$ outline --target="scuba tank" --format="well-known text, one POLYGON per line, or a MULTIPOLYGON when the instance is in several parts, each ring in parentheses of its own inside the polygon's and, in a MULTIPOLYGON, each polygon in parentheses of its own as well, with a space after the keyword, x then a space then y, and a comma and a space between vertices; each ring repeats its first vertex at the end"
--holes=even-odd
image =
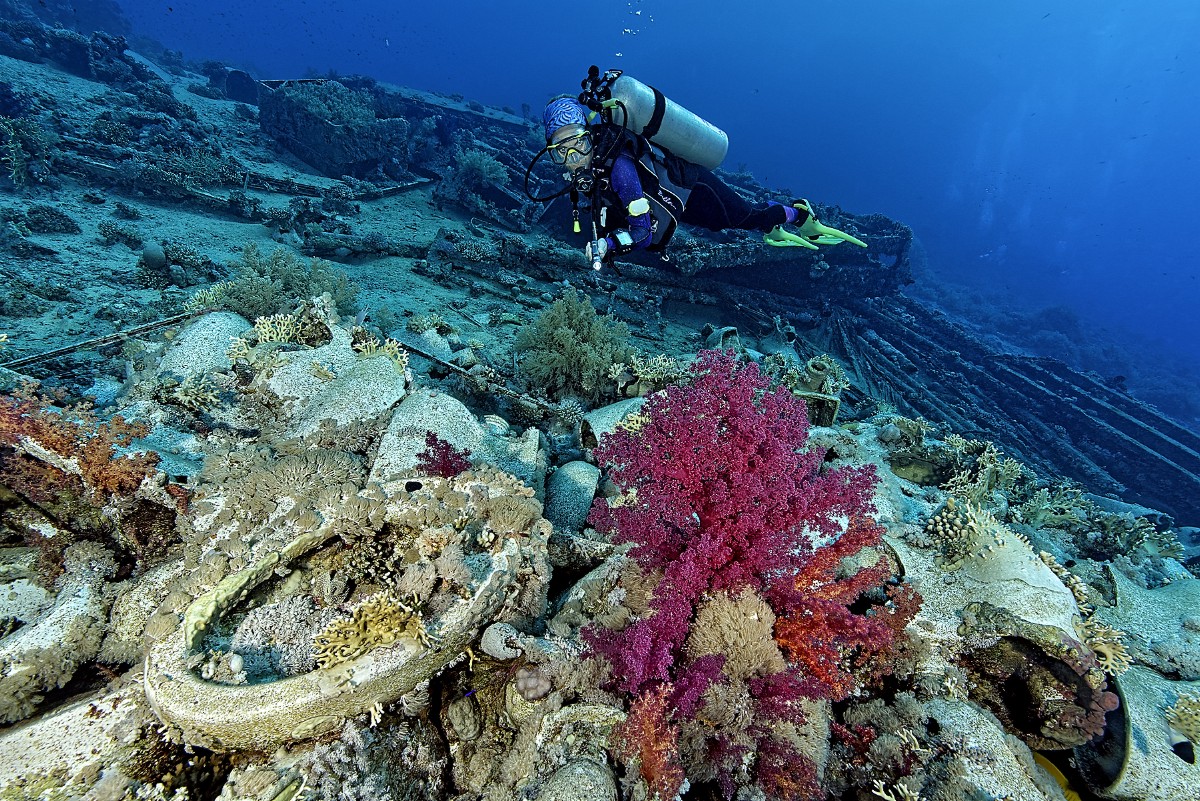
POLYGON ((610 211, 598 189, 609 179, 599 175, 599 169, 626 147, 637 164, 652 216, 652 242, 645 250, 658 253, 665 262, 668 258, 665 251, 684 209, 690 185, 675 178, 672 169, 687 170, 689 165, 715 170, 725 158, 729 146, 726 133, 668 98, 659 91, 616 70, 608 70, 602 74, 594 64, 582 82, 578 101, 589 110, 586 124, 609 123, 611 127, 600 128, 613 134, 597 139, 591 168, 578 170, 564 176, 570 181, 566 187, 545 195, 535 195, 530 189, 530 178, 536 164, 550 149, 549 143, 530 163, 525 172, 524 192, 532 201, 545 203, 570 193, 573 232, 581 234, 580 200, 586 196, 592 217, 594 240, 604 229, 605 214, 610 211))
POLYGON ((660 91, 616 70, 608 70, 601 76, 597 66, 592 66, 586 79, 582 83, 583 92, 578 99, 585 105, 606 115, 610 121, 644 137, 654 144, 682 159, 709 169, 716 169, 725 158, 728 148, 728 137, 726 133, 668 98, 660 91))

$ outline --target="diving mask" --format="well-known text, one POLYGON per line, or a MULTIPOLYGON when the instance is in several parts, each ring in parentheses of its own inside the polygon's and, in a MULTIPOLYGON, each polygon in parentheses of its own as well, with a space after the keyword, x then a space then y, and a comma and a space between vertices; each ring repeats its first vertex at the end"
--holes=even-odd
POLYGON ((548 152, 553 163, 566 166, 573 169, 585 166, 592 152, 593 147, 591 137, 588 131, 580 126, 567 126, 563 129, 578 129, 576 133, 571 133, 548 146, 548 152))

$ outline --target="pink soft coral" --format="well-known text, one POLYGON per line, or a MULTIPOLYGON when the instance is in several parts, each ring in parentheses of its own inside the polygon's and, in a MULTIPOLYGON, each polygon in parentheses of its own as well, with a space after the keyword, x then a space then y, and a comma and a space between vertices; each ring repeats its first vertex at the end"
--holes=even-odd
MULTIPOLYGON (((671 680, 670 670, 687 633, 694 606, 704 592, 752 588, 770 602, 777 614, 786 614, 805 605, 808 588, 796 584, 819 551, 814 544, 838 540, 844 519, 864 520, 869 513, 875 477, 869 468, 844 468, 821 471, 823 452, 805 448, 809 426, 804 403, 782 387, 773 389, 755 365, 740 366, 725 352, 705 351, 693 368, 694 381, 686 387, 672 387, 650 399, 642 410, 646 421, 640 428, 619 428, 605 438, 596 452, 597 461, 609 466, 609 477, 624 492, 622 503, 596 502, 590 520, 597 529, 613 532, 618 541, 635 543, 631 554, 645 571, 664 571, 652 602, 652 613, 622 633, 619 641, 598 645, 614 663, 623 689, 636 696, 651 682, 671 680)), ((873 543, 871 537, 854 536, 854 550, 873 543)), ((866 528, 877 540, 878 530, 866 528)))
MULTIPOLYGON (((887 576, 883 565, 845 577, 834 575, 843 558, 878 542, 881 529, 870 520, 875 474, 867 467, 822 469, 824 452, 806 448, 809 425, 804 403, 782 387, 772 388, 755 364, 740 366, 729 353, 707 350, 692 367, 692 383, 653 396, 642 409, 641 425, 619 428, 603 440, 595 455, 622 493, 617 500, 596 502, 590 520, 599 530, 611 532, 617 541, 634 543, 631 555, 645 572, 662 572, 646 614, 619 633, 593 628, 586 633, 591 650, 611 661, 618 688, 636 699, 676 684, 691 671, 681 660, 697 604, 709 593, 752 588, 772 606, 789 666, 784 672, 752 681, 751 690, 763 719, 801 719, 799 699, 844 697, 854 685, 848 669, 854 659, 890 644, 895 628, 851 611, 848 606, 887 576)), ((779 772, 765 765, 760 785, 780 796, 779 772)), ((773 767, 787 761, 778 753, 773 767)))

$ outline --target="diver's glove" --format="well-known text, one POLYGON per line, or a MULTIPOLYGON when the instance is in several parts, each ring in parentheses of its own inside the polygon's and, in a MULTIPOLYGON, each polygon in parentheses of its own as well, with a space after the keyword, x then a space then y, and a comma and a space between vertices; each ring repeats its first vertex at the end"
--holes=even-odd
POLYGON ((862 247, 868 247, 865 242, 847 233, 820 223, 807 200, 801 200, 793 204, 799 213, 797 226, 800 232, 800 237, 785 230, 781 226, 777 226, 764 236, 764 241, 769 245, 782 247, 793 246, 800 246, 816 250, 818 245, 832 245, 847 241, 862 247))
POLYGON ((585 252, 588 262, 594 264, 597 260, 601 262, 605 261, 610 248, 607 237, 602 237, 593 242, 589 242, 585 248, 585 252), (597 249, 596 255, 593 254, 593 244, 597 249))

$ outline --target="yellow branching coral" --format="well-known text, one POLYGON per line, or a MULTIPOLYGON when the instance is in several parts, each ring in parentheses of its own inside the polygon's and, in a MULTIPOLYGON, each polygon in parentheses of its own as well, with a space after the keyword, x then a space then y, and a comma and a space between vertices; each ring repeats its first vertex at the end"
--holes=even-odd
POLYGON ((408 353, 397 341, 387 337, 382 343, 374 336, 355 336, 352 347, 362 358, 368 358, 376 356, 385 356, 392 361, 398 374, 404 374, 408 368, 408 353))
POLYGON ((884 801, 919 801, 920 796, 903 783, 897 783, 889 790, 882 780, 875 780, 872 789, 872 794, 878 797, 884 801))
POLYGON ((1087 618, 1095 611, 1090 601, 1088 585, 1078 576, 1068 570, 1059 563, 1051 553, 1042 550, 1038 555, 1041 560, 1064 584, 1071 592, 1082 615, 1087 618))
POLYGON ((422 314, 411 317, 406 324, 407 331, 420 334, 430 330, 443 335, 451 333, 455 331, 454 327, 450 324, 439 314, 432 312, 427 314, 422 314))
POLYGON ((616 428, 620 430, 625 430, 634 433, 638 432, 650 422, 650 416, 639 412, 635 412, 625 416, 616 424, 616 428))
POLYGON ((1181 734, 1194 744, 1200 744, 1200 695, 1193 695, 1189 694, 1180 696, 1174 705, 1167 710, 1166 715, 1167 721, 1173 729, 1181 734))
POLYGON ((887 421, 896 426, 907 441, 915 445, 919 445, 923 443, 926 434, 932 430, 933 425, 922 417, 910 418, 899 415, 890 415, 887 421))
POLYGON ((227 295, 233 286, 233 281, 222 281, 196 291, 183 306, 183 312, 192 313, 218 306, 227 295))
POLYGON ((172 397, 176 403, 190 410, 197 412, 213 408, 219 404, 217 389, 206 375, 196 376, 192 375, 185 378, 172 392, 172 397))
POLYGON ((1011 458, 1002 458, 994 443, 967 439, 957 434, 949 434, 945 440, 946 444, 956 451, 964 465, 941 487, 948 492, 972 503, 981 504, 986 502, 993 491, 1006 491, 1012 488, 1025 473, 1025 469, 1021 463, 1011 458))
POLYGON ((231 337, 229 346, 225 353, 231 362, 249 362, 252 357, 252 350, 247 339, 243 337, 231 337))
POLYGON ((1130 668, 1131 658, 1123 643, 1125 632, 1110 627, 1100 622, 1095 617, 1091 617, 1077 625, 1077 631, 1094 653, 1101 668, 1106 673, 1113 676, 1119 675, 1130 668))
POLYGON ((1040 488, 1013 512, 1014 519, 1037 528, 1053 527, 1058 528, 1069 528, 1086 523, 1089 515, 1096 511, 1095 504, 1083 497, 1083 493, 1080 488, 1069 483, 1064 483, 1052 489, 1040 488))
POLYGON ((300 323, 293 314, 278 314, 254 319, 254 326, 259 343, 271 342, 286 343, 295 341, 301 330, 300 323))
POLYGON ((369 597, 355 608, 350 617, 334 620, 314 637, 313 651, 318 667, 322 668, 354 659, 377 647, 388 647, 404 640, 415 646, 428 647, 431 643, 420 612, 401 602, 387 591, 369 597))
POLYGON ((647 385, 651 391, 662 388, 669 384, 677 383, 684 379, 688 370, 679 360, 664 354, 646 357, 638 353, 633 353, 629 364, 614 364, 609 373, 610 378, 616 379, 626 369, 640 382, 647 385))

